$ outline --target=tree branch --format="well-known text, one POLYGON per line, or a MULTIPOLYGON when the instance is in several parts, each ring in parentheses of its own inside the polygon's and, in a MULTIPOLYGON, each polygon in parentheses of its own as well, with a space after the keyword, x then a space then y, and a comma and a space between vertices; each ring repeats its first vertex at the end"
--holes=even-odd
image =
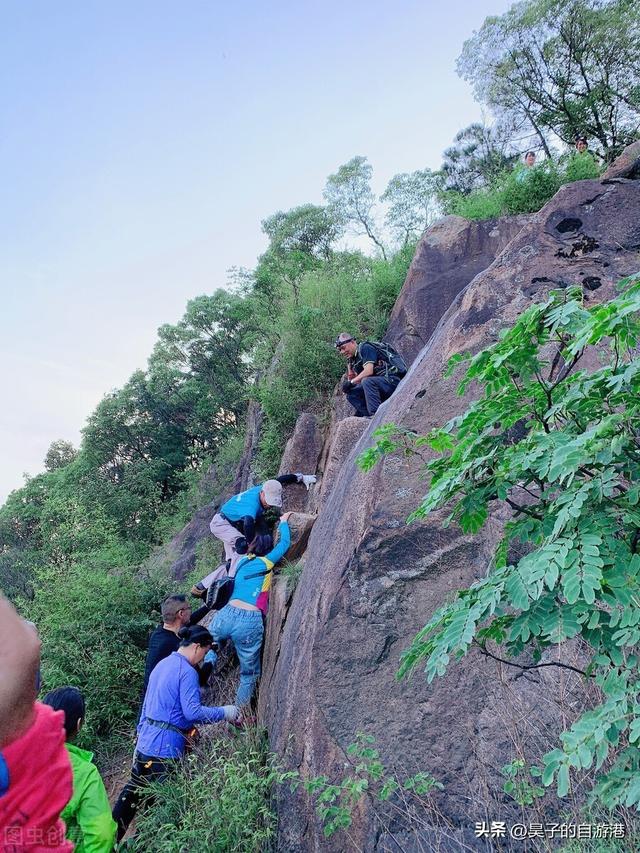
POLYGON ((528 671, 538 669, 545 667, 554 666, 572 671, 586 677, 594 677, 588 676, 586 672, 574 666, 557 661, 553 661, 536 664, 525 665, 499 657, 488 650, 485 644, 474 639, 472 644, 479 648, 482 654, 496 661, 512 667, 517 668, 523 671, 528 671))

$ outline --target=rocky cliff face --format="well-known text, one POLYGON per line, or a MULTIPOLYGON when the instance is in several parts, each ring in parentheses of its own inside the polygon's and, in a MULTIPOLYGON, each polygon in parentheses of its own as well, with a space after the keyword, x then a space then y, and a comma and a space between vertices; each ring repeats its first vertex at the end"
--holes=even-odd
MULTIPOLYGON (((317 459, 324 476, 314 499, 301 495, 306 510, 315 499, 320 509, 304 559, 304 570, 294 594, 280 583, 274 592, 260 696, 260 716, 268 730, 272 748, 305 776, 325 775, 341 780, 348 772, 347 748, 359 730, 373 734, 385 764, 401 776, 427 769, 444 785, 431 810, 418 818, 397 806, 382 813, 371 800, 357 813, 349 838, 357 850, 482 849, 473 832, 475 820, 518 818, 501 791, 500 766, 518 754, 539 754, 551 746, 560 728, 587 701, 574 677, 561 670, 526 679, 474 653, 452 668, 447 676, 429 686, 420 672, 399 683, 395 678, 400 654, 434 609, 457 589, 484 575, 503 520, 494 517, 480 536, 468 537, 453 528, 443 529, 437 517, 407 526, 404 521, 425 492, 418 462, 390 457, 370 475, 361 474, 354 463, 378 426, 391 421, 423 433, 465 409, 470 400, 457 397, 454 380, 442 379, 444 364, 456 351, 478 350, 494 341, 503 325, 512 323, 533 299, 543 298, 549 289, 580 283, 591 301, 611 297, 616 281, 640 268, 640 183, 619 174, 603 181, 586 181, 564 187, 539 214, 524 220, 480 226, 455 219, 436 225, 423 238, 390 326, 390 337, 402 348, 424 344, 400 388, 371 421, 336 417, 323 448, 315 425, 305 420, 288 449, 287 467, 296 469, 317 459), (427 260, 468 244, 478 250, 472 264, 443 262, 433 275, 427 260)), ((324 838, 311 799, 301 790, 281 792, 279 850, 345 850, 345 837, 324 838)), ((580 652, 565 648, 565 657, 580 652)))
POLYGON ((495 220, 470 222, 458 216, 448 216, 429 228, 419 243, 405 282, 392 313, 385 338, 401 351, 408 363, 412 362, 429 339, 440 319, 456 297, 477 274, 488 268, 497 256, 520 231, 530 217, 518 216, 495 220))
MULTIPOLYGON (((469 537, 452 528, 443 529, 438 516, 407 526, 405 520, 425 492, 419 463, 391 457, 367 476, 354 463, 378 426, 391 421, 424 434, 465 409, 471 399, 456 396, 456 381, 442 379, 444 365, 453 353, 484 348, 534 300, 551 290, 581 283, 589 301, 609 299, 618 280, 640 268, 640 143, 630 147, 601 180, 580 182, 563 188, 537 215, 476 224, 451 216, 433 226, 423 237, 391 319, 387 337, 413 364, 398 390, 371 421, 350 417, 343 395, 335 394, 328 422, 303 412, 282 458, 281 471, 316 471, 319 484, 308 493, 302 486, 287 488, 285 508, 316 516, 297 586, 282 577, 275 582, 271 599, 258 712, 274 750, 286 766, 300 770, 303 777, 344 778, 350 770, 347 749, 359 730, 374 735, 384 764, 401 778, 428 770, 444 786, 427 807, 417 811, 399 799, 382 808, 372 797, 358 808, 350 831, 326 840, 312 800, 303 789, 279 791, 279 851, 393 851, 486 849, 473 832, 476 820, 522 820, 520 810, 502 794, 501 765, 517 756, 538 756, 554 744, 558 732, 589 701, 575 675, 551 668, 526 676, 473 653, 430 686, 420 671, 400 682, 395 679, 400 654, 435 609, 456 590, 484 575, 504 519, 494 515, 480 535, 469 537)), ((177 568, 188 565, 195 543, 208 532, 209 506, 173 542, 177 568)), ((251 481, 251 460, 259 429, 259 412, 253 414, 237 485, 245 488, 251 481)), ((558 649, 566 661, 580 655, 579 647, 558 649)))

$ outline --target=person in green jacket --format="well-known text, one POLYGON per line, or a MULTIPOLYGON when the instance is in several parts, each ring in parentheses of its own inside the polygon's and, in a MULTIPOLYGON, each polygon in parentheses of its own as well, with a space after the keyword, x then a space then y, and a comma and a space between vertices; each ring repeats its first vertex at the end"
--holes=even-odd
POLYGON ((56 710, 64 710, 65 718, 66 746, 72 766, 73 778, 73 796, 60 815, 66 825, 66 838, 75 844, 75 853, 110 853, 113 848, 117 826, 111 815, 111 808, 104 785, 97 768, 92 762, 93 754, 77 746, 72 742, 80 730, 85 716, 85 702, 83 694, 75 687, 66 686, 50 691, 42 701, 56 710))

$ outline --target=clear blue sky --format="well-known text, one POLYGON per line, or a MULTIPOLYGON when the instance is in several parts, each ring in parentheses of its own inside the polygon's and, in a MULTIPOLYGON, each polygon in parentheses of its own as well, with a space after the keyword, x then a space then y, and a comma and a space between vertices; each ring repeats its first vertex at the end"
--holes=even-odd
POLYGON ((259 222, 272 212, 307 202, 320 202, 326 176, 357 153, 368 157, 374 168, 375 189, 380 193, 393 173, 440 165, 440 155, 457 130, 481 116, 468 86, 455 75, 455 61, 463 42, 488 14, 499 14, 511 5, 503 0, 394 0, 303 2, 132 0, 0 0, 0 361, 2 372, 2 403, 0 419, 0 501, 22 482, 22 472, 39 473, 49 442, 60 437, 78 443, 83 422, 105 392, 122 384, 150 353, 159 324, 178 321, 188 299, 224 284, 230 266, 252 266, 265 245, 259 222))

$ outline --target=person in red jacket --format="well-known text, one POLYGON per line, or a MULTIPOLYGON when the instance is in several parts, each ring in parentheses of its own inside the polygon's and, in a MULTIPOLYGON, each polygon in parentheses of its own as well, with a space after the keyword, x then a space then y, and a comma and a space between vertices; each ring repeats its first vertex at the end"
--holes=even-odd
POLYGON ((37 675, 40 657, 40 640, 31 627, 20 618, 9 602, 0 595, 0 849, 5 853, 41 853, 52 850, 72 853, 73 844, 65 839, 65 829, 59 815, 72 795, 72 774, 70 760, 65 749, 64 714, 35 701, 37 675))

